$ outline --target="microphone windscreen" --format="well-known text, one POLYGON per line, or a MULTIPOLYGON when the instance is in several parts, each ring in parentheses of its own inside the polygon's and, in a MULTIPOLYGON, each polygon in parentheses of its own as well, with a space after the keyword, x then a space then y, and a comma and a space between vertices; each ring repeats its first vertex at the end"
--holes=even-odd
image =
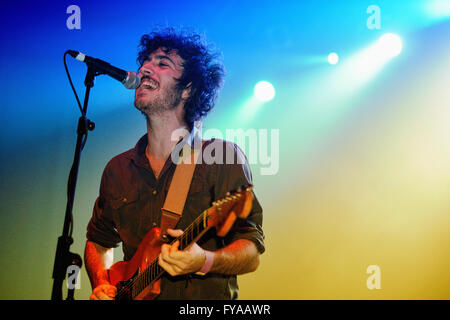
POLYGON ((128 74, 126 78, 123 82, 124 86, 128 89, 135 89, 139 87, 141 80, 137 73, 133 71, 128 71, 127 74, 128 74))

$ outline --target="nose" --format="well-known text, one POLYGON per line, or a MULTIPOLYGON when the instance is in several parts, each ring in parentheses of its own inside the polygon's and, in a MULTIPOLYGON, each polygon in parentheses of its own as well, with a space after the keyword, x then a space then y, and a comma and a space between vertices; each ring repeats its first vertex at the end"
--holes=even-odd
POLYGON ((146 63, 148 64, 141 65, 143 66, 140 68, 139 76, 142 78, 144 76, 149 76, 153 74, 154 72, 150 65, 150 64, 146 63))

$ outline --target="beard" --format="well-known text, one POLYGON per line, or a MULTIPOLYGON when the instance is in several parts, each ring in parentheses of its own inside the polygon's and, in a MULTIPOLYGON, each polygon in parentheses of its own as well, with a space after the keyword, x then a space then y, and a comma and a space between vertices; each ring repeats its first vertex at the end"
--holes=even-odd
POLYGON ((154 96, 151 100, 146 100, 144 96, 144 98, 135 98, 134 104, 137 109, 141 111, 142 114, 148 118, 149 117, 155 115, 159 115, 171 110, 176 109, 180 102, 181 98, 182 92, 178 90, 174 86, 163 91, 160 91, 158 95, 154 96))

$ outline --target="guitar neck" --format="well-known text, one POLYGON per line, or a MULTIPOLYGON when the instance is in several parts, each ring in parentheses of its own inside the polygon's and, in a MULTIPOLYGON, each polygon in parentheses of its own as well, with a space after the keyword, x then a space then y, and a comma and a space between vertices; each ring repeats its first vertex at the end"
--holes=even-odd
MULTIPOLYGON (((202 237, 205 232, 210 228, 207 223, 208 217, 207 210, 206 210, 196 218, 184 231, 182 235, 171 242, 171 244, 179 240, 179 250, 183 250, 191 244, 195 242, 202 237)), ((160 278, 165 271, 158 263, 158 259, 154 259, 151 264, 134 279, 131 293, 133 298, 135 297, 154 281, 160 278)))

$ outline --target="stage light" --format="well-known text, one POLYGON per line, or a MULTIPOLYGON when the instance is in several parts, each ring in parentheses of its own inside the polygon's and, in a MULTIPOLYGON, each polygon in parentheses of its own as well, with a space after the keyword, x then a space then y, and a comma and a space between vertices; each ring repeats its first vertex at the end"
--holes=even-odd
POLYGON ((265 102, 269 101, 273 99, 275 95, 275 90, 273 86, 270 82, 264 81, 260 81, 255 85, 254 90, 254 94, 256 98, 260 101, 265 102))
POLYGON ((402 50, 402 42, 401 38, 397 35, 392 33, 387 33, 382 36, 378 41, 377 48, 380 52, 379 53, 384 56, 388 58, 392 58, 400 54, 402 50))
POLYGON ((339 61, 339 56, 335 53, 333 52, 328 55, 328 62, 333 65, 337 64, 339 61))
POLYGON ((426 4, 426 10, 431 16, 439 18, 446 18, 450 17, 450 1, 446 0, 436 0, 432 1, 428 1, 426 4))
POLYGON ((346 57, 345 61, 339 62, 339 66, 336 66, 330 74, 329 83, 328 87, 331 88, 336 96, 342 97, 344 99, 351 96, 372 79, 382 70, 390 60, 399 55, 402 50, 402 40, 398 35, 391 33, 386 33, 366 47, 356 52, 352 55, 346 57))

